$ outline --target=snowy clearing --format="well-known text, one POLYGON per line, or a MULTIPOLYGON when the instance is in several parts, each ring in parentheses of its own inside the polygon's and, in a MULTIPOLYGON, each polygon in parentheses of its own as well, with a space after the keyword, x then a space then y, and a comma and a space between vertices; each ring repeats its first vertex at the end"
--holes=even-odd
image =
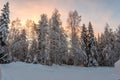
POLYGON ((3 64, 2 67, 2 80, 116 80, 120 79, 120 78, 119 74, 118 76, 116 70, 113 68, 104 67, 92 68, 93 67, 89 68, 82 67, 66 66, 57 66, 59 65, 48 66, 37 64, 29 64, 20 62, 16 62, 16 63, 7 64, 3 64))

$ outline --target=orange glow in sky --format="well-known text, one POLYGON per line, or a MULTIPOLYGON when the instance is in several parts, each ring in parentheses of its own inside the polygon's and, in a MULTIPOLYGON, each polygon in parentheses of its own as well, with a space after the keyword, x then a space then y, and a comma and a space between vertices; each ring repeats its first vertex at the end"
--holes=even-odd
POLYGON ((49 16, 47 17, 50 18, 54 9, 56 8, 60 11, 59 12, 61 15, 62 24, 65 26, 66 26, 66 22, 68 15, 69 11, 73 10, 77 10, 79 14, 80 15, 82 16, 82 20, 81 25, 84 23, 85 23, 87 27, 88 24, 90 20, 91 21, 93 25, 95 31, 98 32, 103 32, 106 22, 111 25, 112 28, 118 27, 120 19, 118 13, 118 12, 120 8, 117 3, 118 3, 117 0, 113 1, 115 0, 93 0, 95 1, 87 0, 0 0, 0 8, 2 8, 6 1, 9 1, 10 5, 10 19, 11 21, 16 19, 17 18, 21 19, 22 24, 26 24, 25 23, 27 19, 31 19, 35 21, 37 24, 40 19, 40 15, 44 13, 45 13, 49 16))

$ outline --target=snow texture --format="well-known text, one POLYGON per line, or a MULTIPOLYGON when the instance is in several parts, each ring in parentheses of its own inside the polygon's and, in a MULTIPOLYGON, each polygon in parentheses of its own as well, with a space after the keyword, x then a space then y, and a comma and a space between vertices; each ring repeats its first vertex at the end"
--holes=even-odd
POLYGON ((111 67, 112 68, 104 67, 88 67, 90 68, 85 67, 81 67, 67 66, 57 66, 59 65, 47 66, 38 64, 34 65, 36 64, 28 64, 20 62, 15 62, 17 63, 13 62, 15 63, 6 64, 2 64, 2 80, 116 80, 120 79, 120 78, 119 74, 118 76, 115 69, 111 67))

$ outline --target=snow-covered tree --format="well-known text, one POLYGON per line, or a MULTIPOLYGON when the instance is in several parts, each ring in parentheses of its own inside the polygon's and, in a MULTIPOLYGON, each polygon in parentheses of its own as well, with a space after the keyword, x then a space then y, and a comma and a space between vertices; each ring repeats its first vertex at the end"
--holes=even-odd
POLYGON ((68 25, 71 29, 71 48, 69 56, 71 58, 68 60, 70 64, 79 65, 84 65, 84 61, 83 61, 85 58, 85 52, 83 52, 80 46, 81 42, 80 43, 80 38, 79 38, 77 30, 79 26, 80 27, 81 16, 78 15, 77 11, 71 11, 69 14, 68 21, 68 25))
POLYGON ((37 44, 38 46, 37 42, 38 44, 37 39, 34 39, 28 42, 28 46, 29 48, 28 49, 27 58, 26 62, 31 63, 35 63, 35 64, 39 63, 38 60, 38 53, 39 55, 38 50, 37 44))
POLYGON ((102 48, 101 43, 101 35, 103 35, 98 33, 97 37, 97 41, 98 53, 99 59, 98 57, 98 62, 99 66, 102 66, 103 62, 102 64, 103 56, 101 52, 102 50, 101 46, 102 48))
POLYGON ((2 27, 4 31, 2 32, 3 38, 2 40, 5 41, 7 39, 8 31, 8 24, 10 23, 9 16, 10 11, 9 10, 9 3, 7 2, 4 6, 2 10, 1 9, 2 12, 0 18, 0 23, 1 29, 2 27))
POLYGON ((88 44, 88 40, 87 29, 85 26, 85 24, 83 24, 81 34, 81 48, 84 53, 85 53, 86 59, 85 61, 84 59, 84 66, 87 66, 87 58, 88 58, 86 54, 88 49, 88 45, 86 44, 88 44))
POLYGON ((48 26, 48 22, 47 15, 46 14, 42 14, 41 16, 41 20, 39 22, 38 29, 38 33, 37 31, 38 35, 38 39, 39 45, 38 45, 40 52, 40 54, 39 59, 41 60, 39 60, 41 64, 46 64, 50 65, 51 64, 50 59, 49 48, 50 44, 49 37, 50 31, 50 27, 48 26))
POLYGON ((102 57, 100 63, 102 64, 100 65, 108 66, 112 66, 114 64, 113 60, 115 53, 116 55, 115 50, 115 38, 114 34, 112 30, 108 24, 106 24, 105 30, 103 34, 102 33, 99 45, 100 49, 99 47, 100 50, 99 51, 101 52, 101 56, 99 57, 102 57))
POLYGON ((61 65, 62 63, 63 57, 65 53, 66 55, 67 50, 66 39, 63 32, 61 28, 61 24, 62 24, 60 19, 60 15, 57 9, 55 9, 51 18, 50 21, 49 26, 50 24, 50 54, 52 63, 59 64, 61 65))
POLYGON ((119 25, 116 31, 117 32, 113 34, 116 34, 114 35, 115 39, 114 48, 114 54, 112 55, 113 57, 112 65, 118 60, 120 59, 120 27, 119 25))
POLYGON ((2 12, 0 18, 0 48, 1 46, 0 51, 1 51, 0 54, 1 55, 0 58, 0 63, 5 63, 11 61, 7 59, 11 59, 8 57, 10 57, 7 51, 8 50, 7 47, 6 41, 8 33, 8 25, 10 21, 9 18, 9 3, 7 2, 4 6, 2 10, 1 9, 2 12))
POLYGON ((12 56, 13 61, 25 61, 26 56, 27 52, 27 44, 26 37, 26 33, 25 28, 24 30, 21 24, 21 21, 17 18, 16 20, 12 21, 11 25, 9 29, 8 40, 7 40, 9 44, 9 49, 8 47, 9 51, 9 52, 12 56))
POLYGON ((63 27, 60 27, 60 33, 59 31, 60 37, 60 45, 59 49, 60 55, 57 56, 59 56, 59 60, 60 60, 59 64, 66 64, 67 63, 68 51, 68 46, 67 39, 66 41, 67 36, 64 30, 63 31, 63 27))
POLYGON ((91 22, 89 22, 88 31, 88 44, 87 42, 88 49, 86 53, 88 57, 88 64, 86 65, 91 66, 98 66, 98 60, 97 62, 98 58, 98 51, 96 50, 98 50, 97 46, 97 42, 95 38, 94 33, 91 22))
POLYGON ((26 23, 26 33, 28 34, 26 34, 28 45, 27 49, 28 47, 27 56, 27 57, 25 61, 29 63, 32 63, 34 59, 35 56, 33 55, 37 55, 37 28, 35 27, 37 27, 34 21, 30 20, 27 20, 26 23))

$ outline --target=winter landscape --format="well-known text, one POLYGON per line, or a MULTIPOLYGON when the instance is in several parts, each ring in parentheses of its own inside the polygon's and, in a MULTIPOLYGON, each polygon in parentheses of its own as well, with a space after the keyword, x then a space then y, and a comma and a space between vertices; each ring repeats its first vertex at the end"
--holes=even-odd
POLYGON ((0 3, 1 12, 0 17, 0 75, 0 80, 119 80, 120 78, 120 28, 119 24, 120 18, 120 14, 119 16, 120 11, 119 0, 108 0, 104 1, 92 0, 94 1, 88 0, 65 0, 67 1, 61 0, 50 0, 52 1, 46 0, 1 0, 0 3))

